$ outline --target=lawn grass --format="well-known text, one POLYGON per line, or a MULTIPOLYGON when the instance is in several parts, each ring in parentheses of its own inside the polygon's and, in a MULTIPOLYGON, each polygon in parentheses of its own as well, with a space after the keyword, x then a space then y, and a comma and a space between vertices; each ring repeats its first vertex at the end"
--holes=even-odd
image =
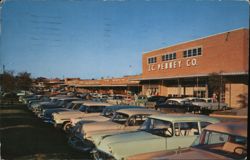
POLYGON ((81 153, 70 148, 67 143, 67 138, 65 134, 61 131, 56 129, 52 126, 46 124, 36 117, 27 109, 25 105, 19 104, 15 104, 11 105, 1 105, 0 110, 0 127, 1 149, 1 158, 6 159, 69 159, 90 159, 90 155, 87 153, 81 153))

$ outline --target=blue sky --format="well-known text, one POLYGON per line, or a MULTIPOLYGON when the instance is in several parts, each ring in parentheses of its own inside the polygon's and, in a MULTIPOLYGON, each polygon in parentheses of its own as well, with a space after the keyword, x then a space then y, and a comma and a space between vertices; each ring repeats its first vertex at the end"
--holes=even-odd
POLYGON ((244 27, 249 29, 249 5, 247 1, 216 1, 168 0, 126 0, 123 1, 109 0, 104 1, 98 0, 7 0, 3 4, 1 10, 0 64, 5 66, 6 70, 12 70, 16 72, 26 71, 31 73, 33 77, 37 77, 42 76, 50 78, 76 77, 83 78, 120 77, 124 75, 139 74, 142 72, 142 53, 178 43, 195 39, 213 34, 244 27))

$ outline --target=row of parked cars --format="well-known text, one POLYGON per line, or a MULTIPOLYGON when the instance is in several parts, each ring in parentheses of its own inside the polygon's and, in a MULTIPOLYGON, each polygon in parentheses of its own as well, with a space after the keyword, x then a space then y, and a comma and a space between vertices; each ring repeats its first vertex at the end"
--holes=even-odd
POLYGON ((220 110, 227 110, 231 108, 225 103, 220 103, 211 98, 203 98, 191 97, 179 98, 175 98, 163 96, 153 96, 148 98, 145 96, 139 96, 137 102, 137 104, 141 106, 145 106, 146 108, 150 108, 163 111, 172 112, 181 112, 185 113, 186 112, 190 112, 207 113, 220 110))
POLYGON ((88 152, 93 155, 93 159, 100 160, 110 160, 115 159, 119 160, 128 159, 217 159, 245 159, 247 156, 247 124, 235 122, 222 122, 218 119, 204 115, 189 113, 174 113, 158 110, 148 108, 144 106, 130 105, 119 105, 103 102, 83 99, 78 97, 63 95, 59 95, 52 97, 48 97, 41 95, 33 95, 28 97, 23 97, 23 101, 32 112, 45 123, 51 124, 56 128, 64 131, 68 139, 68 144, 74 148, 83 152, 88 152))

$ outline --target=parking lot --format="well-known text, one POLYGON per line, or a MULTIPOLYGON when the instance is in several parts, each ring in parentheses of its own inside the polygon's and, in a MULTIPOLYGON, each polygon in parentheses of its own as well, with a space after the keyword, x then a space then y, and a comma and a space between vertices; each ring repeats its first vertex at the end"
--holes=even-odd
MULTIPOLYGON (((0 121, 1 149, 1 158, 6 159, 91 159, 90 153, 84 153, 71 149, 67 143, 67 136, 61 130, 57 130, 52 126, 44 123, 33 114, 27 109, 26 105, 22 104, 7 104, 1 105, 0 112, 0 121)), ((246 120, 227 118, 220 118, 224 121, 244 121, 246 120)))
POLYGON ((0 110, 0 126, 1 148, 1 158, 6 159, 90 159, 90 155, 86 153, 85 154, 74 150, 67 145, 67 138, 64 133, 59 130, 57 130, 52 126, 47 125, 43 123, 29 111, 27 109, 26 105, 20 104, 14 104, 10 105, 1 105, 0 110))

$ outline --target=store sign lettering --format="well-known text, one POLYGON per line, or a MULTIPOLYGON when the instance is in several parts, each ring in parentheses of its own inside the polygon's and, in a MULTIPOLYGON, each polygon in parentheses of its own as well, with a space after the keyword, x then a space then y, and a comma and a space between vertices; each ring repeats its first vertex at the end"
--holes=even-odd
POLYGON ((148 71, 163 70, 174 69, 184 67, 189 67, 196 66, 197 64, 197 59, 193 58, 194 59, 187 59, 184 64, 181 60, 175 61, 171 61, 163 63, 158 64, 154 64, 148 65, 148 71))

